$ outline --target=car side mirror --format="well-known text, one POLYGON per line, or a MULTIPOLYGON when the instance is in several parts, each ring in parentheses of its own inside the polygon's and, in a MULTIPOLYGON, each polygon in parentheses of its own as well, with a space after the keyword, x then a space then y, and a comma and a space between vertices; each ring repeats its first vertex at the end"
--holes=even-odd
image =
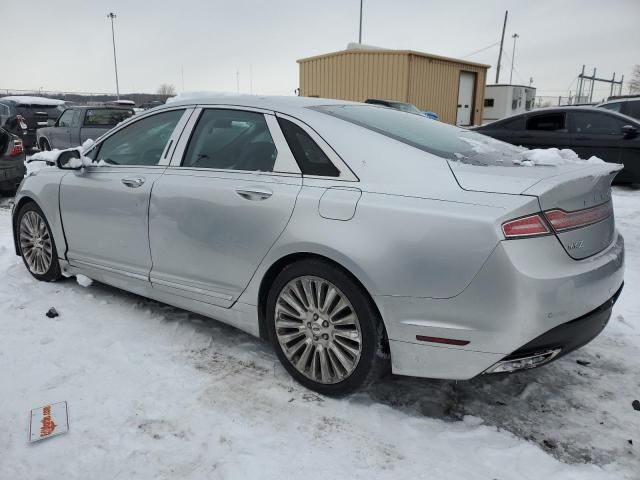
POLYGON ((58 156, 56 160, 56 164, 58 168, 68 170, 78 170, 82 168, 82 163, 80 160, 80 154, 76 149, 70 150, 62 151, 58 156))
POLYGON ((626 125, 622 127, 623 138, 627 139, 631 139, 637 137, 638 135, 638 129, 635 127, 631 125, 626 125))

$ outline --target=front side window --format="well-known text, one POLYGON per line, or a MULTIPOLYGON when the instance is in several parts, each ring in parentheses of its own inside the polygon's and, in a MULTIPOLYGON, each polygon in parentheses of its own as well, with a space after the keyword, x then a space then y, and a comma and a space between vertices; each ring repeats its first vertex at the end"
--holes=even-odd
POLYGON ((99 109, 87 109, 84 121, 84 126, 91 127, 112 127, 132 116, 134 112, 128 109, 108 109, 103 108, 99 109))
POLYGON ((181 166, 185 167, 269 172, 273 171, 277 155, 277 150, 270 133, 263 114, 255 112, 219 109, 206 109, 202 114, 195 128, 190 140, 184 157, 181 166))
POLYGON ((316 143, 301 127, 290 121, 282 118, 278 118, 278 122, 289 146, 303 175, 309 175, 338 177, 340 173, 323 151, 316 143))
POLYGON ((619 135, 622 133, 622 127, 626 124, 622 121, 609 114, 596 112, 572 112, 572 128, 573 132, 581 134, 619 135))
POLYGON ((139 165, 144 166, 157 165, 172 133, 185 110, 173 110, 167 112, 159 113, 135 122, 123 128, 102 142, 97 153, 97 159, 112 165, 139 165))
POLYGON ((538 115, 527 118, 526 129, 536 131, 566 131, 565 120, 565 113, 549 113, 551 114, 538 115))
POLYGON ((68 109, 63 113, 58 122, 58 126, 61 127, 71 127, 73 120, 74 115, 76 111, 72 109, 68 109))

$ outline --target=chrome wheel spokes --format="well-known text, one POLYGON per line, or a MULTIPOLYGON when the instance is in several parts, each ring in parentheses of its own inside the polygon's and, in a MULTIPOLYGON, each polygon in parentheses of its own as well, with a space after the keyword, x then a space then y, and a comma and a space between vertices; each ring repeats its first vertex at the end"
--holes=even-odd
POLYGON ((311 276, 303 276, 290 281, 281 291, 276 301, 275 314, 275 326, 278 342, 289 361, 297 370, 311 380, 325 384, 337 383, 347 378, 356 369, 362 350, 362 342, 360 325, 355 310, 346 296, 332 283, 319 277, 311 276))
POLYGON ((31 273, 38 275, 43 275, 49 270, 53 258, 52 239, 48 228, 43 218, 36 212, 31 210, 24 214, 20 221, 19 230, 19 244, 22 255, 31 273))

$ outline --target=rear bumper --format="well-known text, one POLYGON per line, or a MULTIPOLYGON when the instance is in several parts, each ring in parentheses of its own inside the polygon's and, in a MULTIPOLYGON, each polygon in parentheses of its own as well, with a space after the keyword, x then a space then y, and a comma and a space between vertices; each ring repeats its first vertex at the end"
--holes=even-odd
POLYGON ((460 295, 447 299, 400 297, 374 297, 384 320, 390 342, 393 371, 398 374, 435 378, 468 379, 482 373, 496 363, 512 355, 521 355, 549 346, 560 346, 562 355, 585 344, 597 335, 605 325, 623 282, 624 264, 624 239, 616 233, 614 240, 606 250, 584 260, 574 260, 568 256, 556 238, 551 236, 532 239, 501 242, 466 289, 460 295), (418 341, 417 336, 434 337, 469 342, 463 346, 445 345, 418 341))

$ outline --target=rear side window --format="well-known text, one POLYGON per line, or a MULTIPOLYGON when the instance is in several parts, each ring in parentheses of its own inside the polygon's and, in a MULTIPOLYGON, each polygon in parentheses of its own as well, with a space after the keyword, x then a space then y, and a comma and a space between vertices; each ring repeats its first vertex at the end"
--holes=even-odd
POLYGON ((549 114, 532 116, 527 119, 526 126, 526 130, 541 131, 566 131, 565 113, 551 113, 549 114))
POLYGON ((93 127, 110 127, 114 126, 133 115, 133 110, 121 109, 87 109, 84 121, 84 126, 93 127))
POLYGON ((309 175, 333 177, 338 177, 340 172, 317 144, 301 127, 290 121, 282 118, 278 118, 279 125, 303 175, 309 175))
POLYGON ((277 156, 277 150, 271 136, 263 114, 254 112, 236 110, 214 109, 206 109, 199 119, 190 141, 182 163, 183 167, 272 172, 277 156))
POLYGON ((622 120, 615 118, 613 114, 594 112, 572 112, 572 128, 573 132, 583 134, 621 135, 622 128, 625 124, 622 120))

